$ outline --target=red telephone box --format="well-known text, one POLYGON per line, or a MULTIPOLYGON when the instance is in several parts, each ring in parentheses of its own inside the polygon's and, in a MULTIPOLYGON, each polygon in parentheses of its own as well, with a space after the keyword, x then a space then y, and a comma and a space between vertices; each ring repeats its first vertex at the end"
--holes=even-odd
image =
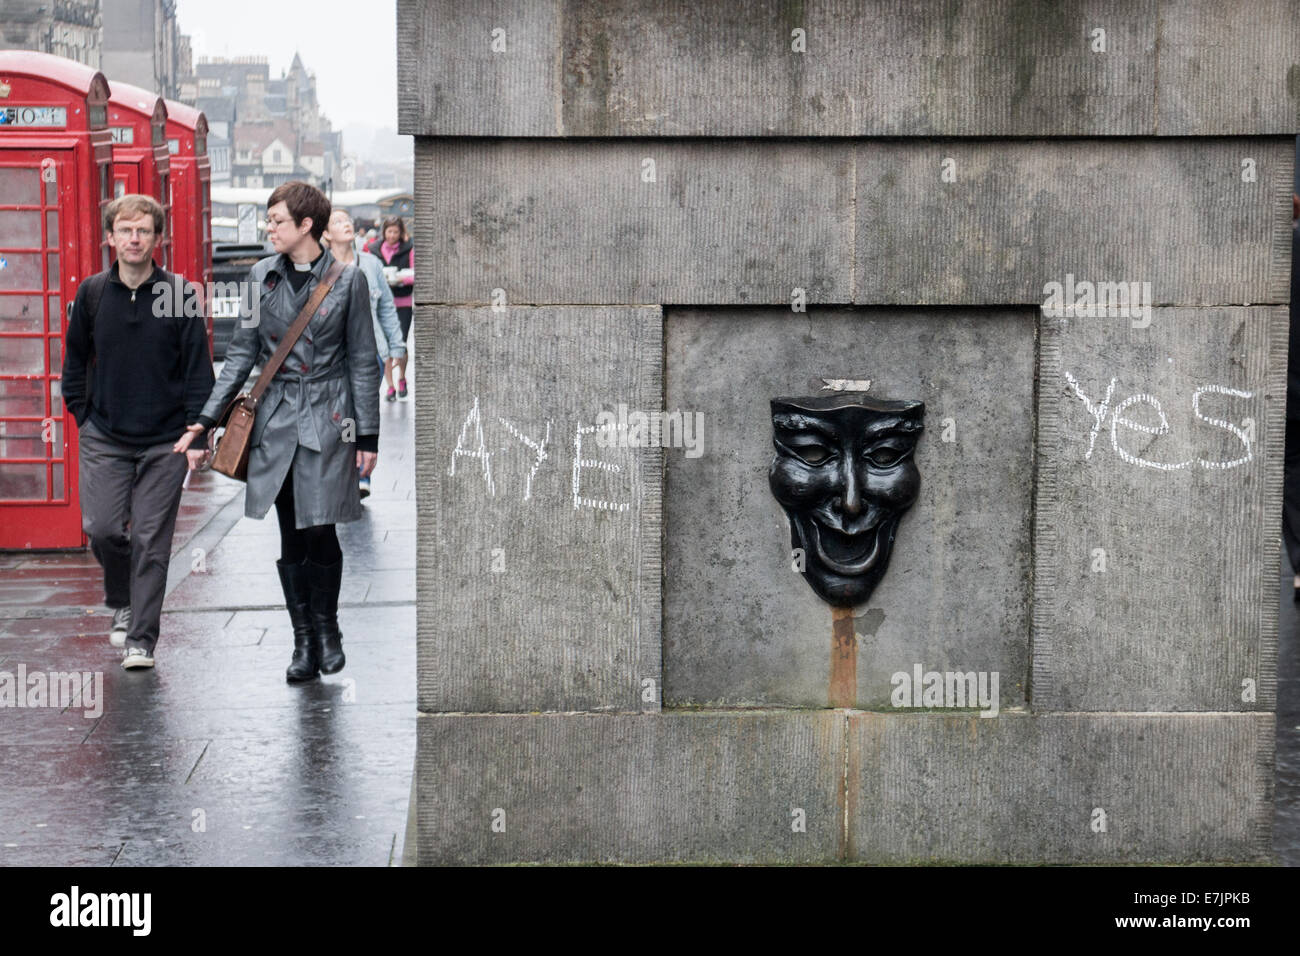
MULTIPOLYGON (((170 231, 172 242, 172 269, 203 289, 205 297, 213 277, 211 228, 210 165, 207 150, 208 125, 204 114, 193 107, 167 99, 167 146, 171 155, 171 178, 173 194, 177 201, 173 204, 170 231)), ((210 352, 212 347, 212 317, 205 308, 210 352)))
POLYGON ((77 488, 77 448, 74 419, 64 409, 60 386, 66 311, 81 280, 108 266, 108 245, 102 225, 103 210, 110 198, 112 151, 107 112, 110 90, 104 75, 88 66, 53 55, 24 51, 0 51, 0 548, 64 548, 84 545, 77 488))
POLYGON ((169 153, 166 140, 167 109, 162 97, 145 89, 114 80, 111 85, 108 109, 110 130, 113 141, 113 198, 129 193, 145 194, 157 200, 164 209, 167 225, 154 251, 154 260, 164 268, 172 269, 172 236, 174 232, 171 222, 172 190, 169 153))

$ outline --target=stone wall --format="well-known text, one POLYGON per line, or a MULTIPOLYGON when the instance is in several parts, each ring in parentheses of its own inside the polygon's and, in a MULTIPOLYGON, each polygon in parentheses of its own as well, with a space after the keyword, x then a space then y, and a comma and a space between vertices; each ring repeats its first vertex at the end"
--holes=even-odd
POLYGON ((398 0, 400 132, 416 136, 417 354, 419 741, 409 858, 423 864, 551 861, 918 862, 1247 861, 1268 858, 1272 807, 1277 602, 1294 135, 1300 124, 1300 0, 1035 2, 1024 0, 725 2, 398 0), (788 526, 766 480, 773 454, 770 398, 821 393, 836 379, 864 383, 871 396, 925 401, 920 497, 901 521, 888 574, 852 619, 851 648, 833 641, 832 611, 793 569, 788 526), (675 410, 702 427, 665 447, 611 447, 596 428, 599 415, 675 410), (984 702, 899 696, 917 673, 997 675, 984 702), (1089 314, 1054 307, 1118 285, 1136 295, 1089 314))

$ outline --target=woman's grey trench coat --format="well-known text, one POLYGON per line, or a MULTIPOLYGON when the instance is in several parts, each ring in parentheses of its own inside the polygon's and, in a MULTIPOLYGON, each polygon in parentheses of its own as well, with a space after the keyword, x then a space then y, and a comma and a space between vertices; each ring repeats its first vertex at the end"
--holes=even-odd
MULTIPOLYGON (((378 360, 366 277, 354 264, 347 266, 286 358, 264 394, 256 413, 248 464, 245 515, 262 519, 272 506, 292 463, 296 528, 351 521, 362 517, 356 466, 356 436, 379 434, 379 386, 383 371, 378 360)), ((260 354, 269 358, 334 259, 327 249, 311 270, 313 275, 296 295, 285 273, 293 266, 280 254, 259 261, 248 274, 261 304, 259 316, 238 321, 221 374, 200 417, 217 421, 228 404, 242 389, 260 354)))

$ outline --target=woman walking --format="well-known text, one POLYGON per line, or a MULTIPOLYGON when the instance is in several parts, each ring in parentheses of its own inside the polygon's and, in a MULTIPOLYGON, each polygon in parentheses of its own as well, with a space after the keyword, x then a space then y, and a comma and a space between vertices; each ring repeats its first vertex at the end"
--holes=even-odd
MULTIPOLYGON (((383 260, 397 311, 401 330, 402 341, 407 342, 412 322, 413 306, 413 247, 402 217, 389 217, 383 221, 381 236, 383 240, 371 246, 371 250, 383 260)), ((385 365, 386 400, 392 401, 398 398, 406 399, 408 395, 406 378, 407 356, 391 358, 385 365), (397 388, 394 388, 394 369, 397 373, 397 388)))
POLYGON ((240 322, 228 350, 224 367, 198 420, 178 445, 187 444, 217 421, 244 384, 262 351, 272 355, 319 283, 334 282, 272 380, 257 408, 247 466, 246 516, 262 519, 274 503, 280 528, 281 554, 277 567, 294 632, 294 651, 285 679, 294 683, 339 671, 346 663, 336 616, 343 561, 334 524, 362 517, 356 474, 368 476, 376 464, 379 427, 379 367, 366 278, 354 264, 334 269, 336 259, 319 244, 331 212, 330 202, 318 189, 302 182, 288 182, 275 189, 268 201, 267 226, 276 254, 256 263, 248 278, 259 294, 260 319, 249 325, 240 322))

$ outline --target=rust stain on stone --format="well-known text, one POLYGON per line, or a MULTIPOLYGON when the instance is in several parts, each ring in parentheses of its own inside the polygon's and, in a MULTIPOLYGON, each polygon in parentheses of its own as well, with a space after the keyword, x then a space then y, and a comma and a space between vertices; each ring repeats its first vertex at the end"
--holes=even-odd
POLYGON ((829 691, 829 703, 832 708, 852 708, 856 701, 857 677, 856 673, 857 647, 852 608, 832 607, 832 634, 831 669, 829 691))

